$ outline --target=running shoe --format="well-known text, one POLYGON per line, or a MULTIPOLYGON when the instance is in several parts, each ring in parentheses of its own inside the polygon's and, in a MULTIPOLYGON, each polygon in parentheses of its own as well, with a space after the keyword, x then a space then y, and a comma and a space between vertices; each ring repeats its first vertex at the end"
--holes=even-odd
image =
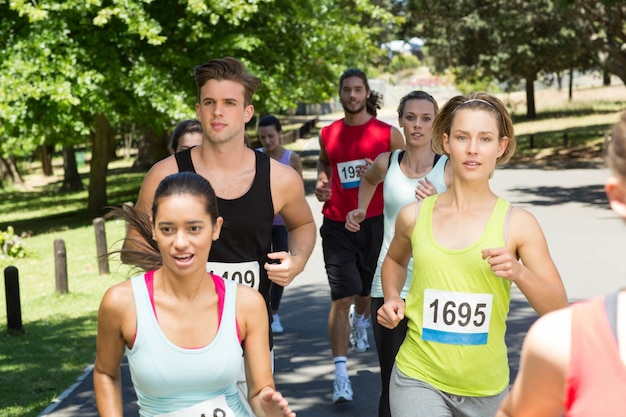
POLYGON ((273 315, 273 321, 271 325, 272 332, 277 334, 279 333, 283 333, 284 329, 280 321, 279 315, 275 314, 277 315, 273 315))
POLYGON ((368 340, 367 328, 369 327, 369 320, 361 320, 357 323, 353 323, 356 321, 355 307, 353 303, 350 307, 349 312, 350 334, 349 338, 351 346, 358 352, 364 352, 371 347, 368 340))
POLYGON ((351 383, 348 377, 337 376, 333 383, 334 392, 333 393, 333 403, 340 403, 345 402, 352 401, 353 397, 353 392, 351 387, 351 383))

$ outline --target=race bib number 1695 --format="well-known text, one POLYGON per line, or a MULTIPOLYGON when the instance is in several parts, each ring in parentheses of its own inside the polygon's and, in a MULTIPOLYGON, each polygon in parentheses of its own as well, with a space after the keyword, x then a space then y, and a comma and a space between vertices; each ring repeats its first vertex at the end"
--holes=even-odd
POLYGON ((487 344, 488 334, 493 302, 493 294, 468 293, 426 289, 424 293, 423 318, 423 326, 422 339, 435 342, 460 345, 478 345, 487 344))

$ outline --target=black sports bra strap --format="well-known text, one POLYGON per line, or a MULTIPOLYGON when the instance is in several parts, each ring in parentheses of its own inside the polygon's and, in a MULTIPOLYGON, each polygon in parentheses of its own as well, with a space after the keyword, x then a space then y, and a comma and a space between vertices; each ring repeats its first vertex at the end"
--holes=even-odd
MULTIPOLYGON (((399 153, 398 158, 398 163, 399 165, 405 153, 405 150, 401 150, 399 153)), ((392 157, 394 152, 392 151, 389 156, 388 167, 386 168, 389 168, 391 164, 392 160, 392 157)))
POLYGON ((191 172, 196 173, 193 164, 191 156, 191 147, 180 152, 174 154, 178 167, 179 172, 191 172))
POLYGON ((605 296, 604 302, 608 320, 613 334, 617 341, 617 307, 618 293, 612 293, 605 296))

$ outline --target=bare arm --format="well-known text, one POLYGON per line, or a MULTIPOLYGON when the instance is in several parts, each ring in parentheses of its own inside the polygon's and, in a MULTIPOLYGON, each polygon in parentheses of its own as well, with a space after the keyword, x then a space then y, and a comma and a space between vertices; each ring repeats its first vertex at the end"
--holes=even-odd
POLYGON ((401 209, 396 219, 395 232, 382 266, 381 276, 381 280, 385 303, 378 311, 377 318, 379 323, 383 326, 391 329, 395 328, 404 317, 404 302, 400 295, 403 287, 406 281, 407 267, 412 254, 411 235, 415 227, 416 215, 419 203, 414 203, 406 206, 401 209))
POLYGON ((365 218, 368 206, 376 190, 376 187, 383 181, 388 170, 388 164, 391 153, 386 152, 379 155, 375 160, 372 165, 361 179, 358 194, 358 207, 347 214, 345 226, 347 230, 354 232, 360 230, 360 224, 365 218))
POLYGON ((295 413, 290 410, 287 402, 282 396, 280 392, 276 391, 271 369, 271 362, 269 346, 268 325, 268 320, 258 320, 258 318, 267 315, 265 303, 259 292, 243 286, 237 286, 237 316, 241 334, 243 338, 245 369, 248 388, 248 398, 250 405, 256 416, 261 417, 295 417, 295 413))
POLYGON ((311 210, 306 200, 302 178, 293 169, 272 160, 271 179, 271 186, 275 210, 281 215, 288 231, 288 242, 289 252, 277 252, 268 254, 269 259, 280 260, 279 264, 266 263, 264 267, 267 271, 270 279, 278 284, 286 287, 298 274, 302 272, 312 252, 316 237, 316 228, 311 210))
POLYGON ((562 309, 539 318, 526 335, 522 349, 519 373, 510 392, 501 405, 495 417, 561 417, 564 413, 563 403, 564 399, 566 371, 570 355, 571 310, 567 309, 562 309))
POLYGON ((510 229, 507 241, 507 248, 492 248, 483 250, 483 258, 488 260, 492 270, 497 276, 513 281, 526 297, 531 305, 540 315, 569 305, 563 284, 559 273, 551 257, 544 234, 534 216, 529 212, 520 208, 513 208, 510 221, 510 229), (516 260, 520 259, 521 263, 516 260))
POLYGON ((125 288, 121 285, 117 285, 106 292, 99 308, 98 315, 97 351, 93 374, 94 389, 97 407, 100 417, 123 417, 122 387, 120 366, 126 344, 122 332, 122 325, 126 311, 132 307, 134 312, 132 293, 129 288, 125 288))
POLYGON ((331 164, 322 141, 321 131, 320 133, 319 144, 320 148, 320 152, 317 164, 317 173, 318 173, 315 191, 316 199, 323 202, 328 200, 331 196, 330 183, 332 173, 331 164))
POLYGON ((302 173, 302 162, 301 158, 299 154, 295 152, 291 152, 290 156, 289 163, 292 168, 296 170, 302 179, 303 174, 302 173))

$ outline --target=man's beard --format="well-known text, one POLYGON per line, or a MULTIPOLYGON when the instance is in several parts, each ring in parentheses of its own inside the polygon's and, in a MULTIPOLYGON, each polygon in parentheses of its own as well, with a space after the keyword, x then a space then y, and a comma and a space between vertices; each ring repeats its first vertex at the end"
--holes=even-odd
POLYGON ((349 108, 342 100, 341 102, 342 106, 344 110, 344 112, 351 114, 356 114, 361 113, 365 108, 366 110, 366 102, 362 103, 364 104, 355 109, 349 108))

